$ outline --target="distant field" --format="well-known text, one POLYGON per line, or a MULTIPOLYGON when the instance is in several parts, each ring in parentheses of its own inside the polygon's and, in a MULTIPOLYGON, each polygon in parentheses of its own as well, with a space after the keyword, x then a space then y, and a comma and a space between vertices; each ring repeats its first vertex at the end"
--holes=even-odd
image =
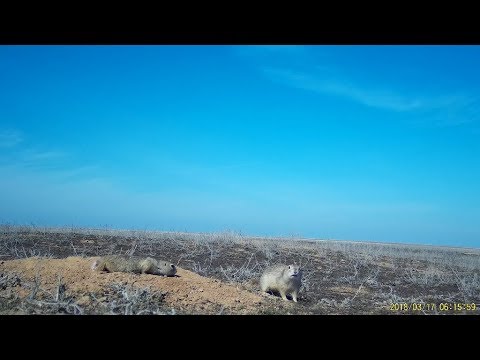
POLYGON ((66 313, 77 314, 387 314, 395 315, 406 314, 480 314, 480 249, 440 247, 416 245, 282 238, 266 238, 250 237, 230 232, 206 234, 98 229, 64 228, 47 228, 31 226, 14 226, 6 224, 0 226, 0 314, 66 313), (94 274, 89 270, 90 258, 106 254, 118 254, 155 257, 171 261, 181 269, 179 278, 162 278, 151 275, 115 274, 94 274), (277 263, 297 263, 303 268, 304 276, 298 304, 272 296, 264 296, 259 292, 258 280, 265 267, 277 263))

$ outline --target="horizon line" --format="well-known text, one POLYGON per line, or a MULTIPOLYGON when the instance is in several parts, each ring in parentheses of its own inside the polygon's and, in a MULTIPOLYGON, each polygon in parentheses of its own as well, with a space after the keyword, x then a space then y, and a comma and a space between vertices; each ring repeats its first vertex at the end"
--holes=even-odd
POLYGON ((470 249, 480 251, 480 247, 457 246, 451 245, 437 245, 424 243, 396 242, 385 241, 363 240, 353 240, 329 238, 310 237, 306 237, 291 235, 281 235, 275 236, 246 234, 240 231, 225 229, 226 230, 197 232, 193 231, 164 230, 160 230, 133 228, 93 227, 78 226, 74 225, 51 226, 32 224, 12 224, 8 223, 0 223, 0 227, 5 226, 39 228, 44 228, 44 230, 63 230, 68 229, 75 230, 108 231, 110 230, 123 232, 132 231, 140 231, 152 233, 172 233, 194 235, 219 234, 226 233, 232 233, 236 235, 253 239, 258 239, 271 240, 276 239, 298 241, 308 241, 313 242, 317 241, 371 244, 382 245, 396 245, 405 246, 441 248, 458 249, 470 249))

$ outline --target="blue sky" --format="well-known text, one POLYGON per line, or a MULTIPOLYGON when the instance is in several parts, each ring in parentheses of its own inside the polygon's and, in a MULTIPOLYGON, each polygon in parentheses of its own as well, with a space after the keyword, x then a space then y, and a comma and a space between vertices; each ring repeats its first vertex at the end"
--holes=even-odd
POLYGON ((0 46, 0 222, 29 223, 52 226, 74 225, 78 226, 203 232, 231 230, 254 235, 287 236, 480 247, 480 46, 252 46, 0 46))

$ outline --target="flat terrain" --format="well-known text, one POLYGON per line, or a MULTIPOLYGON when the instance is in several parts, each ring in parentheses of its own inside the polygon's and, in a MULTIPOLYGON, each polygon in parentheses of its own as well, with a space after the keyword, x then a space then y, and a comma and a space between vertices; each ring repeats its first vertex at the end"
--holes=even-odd
POLYGON ((0 314, 388 314, 392 315, 411 314, 453 314, 480 315, 480 249, 472 249, 340 241, 248 237, 233 233, 198 234, 171 232, 125 231, 104 229, 48 228, 2 225, 0 229, 0 314), (107 254, 117 254, 154 257, 174 262, 179 269, 176 277, 163 277, 145 274, 99 273, 91 271, 90 267, 95 257, 107 254), (278 263, 293 263, 302 265, 304 276, 298 303, 286 302, 277 296, 260 294, 258 283, 259 278, 265 267, 278 263))

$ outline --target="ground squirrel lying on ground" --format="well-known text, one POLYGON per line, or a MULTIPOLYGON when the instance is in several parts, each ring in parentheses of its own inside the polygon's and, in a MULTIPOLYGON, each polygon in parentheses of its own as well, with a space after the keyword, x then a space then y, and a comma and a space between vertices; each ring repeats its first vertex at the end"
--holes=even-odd
POLYGON ((297 303, 297 298, 301 285, 302 271, 298 265, 290 265, 278 264, 280 265, 275 265, 268 268, 264 271, 260 279, 260 285, 262 292, 272 291, 280 294, 280 295, 284 300, 288 300, 286 296, 287 294, 291 294, 293 301, 297 303))
POLYGON ((137 257, 129 258, 117 255, 109 255, 100 258, 94 261, 90 269, 97 271, 118 272, 122 272, 142 274, 148 274, 168 276, 174 276, 177 270, 175 265, 167 261, 156 260, 150 257, 142 258, 137 257))

